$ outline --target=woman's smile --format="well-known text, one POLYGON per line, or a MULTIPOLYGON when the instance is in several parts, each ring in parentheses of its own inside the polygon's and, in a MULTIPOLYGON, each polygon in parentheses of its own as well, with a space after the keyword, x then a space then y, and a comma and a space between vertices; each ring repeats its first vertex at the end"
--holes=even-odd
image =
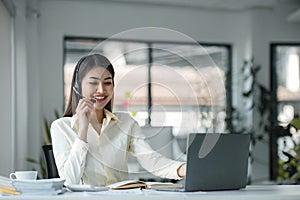
POLYGON ((94 98, 97 102, 101 102, 107 98, 107 96, 103 95, 95 95, 94 98))

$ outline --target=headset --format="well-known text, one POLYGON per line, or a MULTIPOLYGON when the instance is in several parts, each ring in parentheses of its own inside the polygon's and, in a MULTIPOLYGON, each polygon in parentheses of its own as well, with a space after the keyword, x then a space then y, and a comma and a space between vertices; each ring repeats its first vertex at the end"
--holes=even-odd
MULTIPOLYGON (((75 68, 74 73, 75 73, 74 76, 74 86, 72 88, 73 90, 77 95, 78 100, 77 98, 78 102, 80 98, 87 98, 85 97, 81 94, 81 86, 79 82, 79 78, 78 75, 80 68, 81 65, 86 58, 86 56, 82 58, 78 61, 78 62, 75 68)), ((92 98, 88 99, 93 103, 97 102, 96 101, 96 100, 92 98)))

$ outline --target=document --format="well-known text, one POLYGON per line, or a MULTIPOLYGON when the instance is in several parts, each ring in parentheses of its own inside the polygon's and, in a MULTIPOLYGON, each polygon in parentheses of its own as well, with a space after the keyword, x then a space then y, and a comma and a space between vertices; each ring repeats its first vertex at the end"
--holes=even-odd
POLYGON ((144 189, 148 189, 160 187, 176 187, 180 188, 184 187, 180 184, 176 184, 168 182, 147 182, 136 180, 125 180, 127 181, 123 181, 112 184, 107 186, 108 187, 114 190, 128 189, 139 188, 144 189))

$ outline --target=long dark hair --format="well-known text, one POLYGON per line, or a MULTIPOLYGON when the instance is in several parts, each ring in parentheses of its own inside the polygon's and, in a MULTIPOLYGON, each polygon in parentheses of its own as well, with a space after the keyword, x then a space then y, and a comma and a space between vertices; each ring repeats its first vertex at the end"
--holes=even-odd
MULTIPOLYGON (((93 54, 81 58, 76 65, 75 69, 74 70, 73 75, 70 92, 69 99, 66 110, 65 111, 63 115, 63 117, 70 117, 74 115, 76 111, 77 106, 81 97, 74 91, 74 87, 80 94, 82 93, 81 88, 81 83, 83 78, 92 68, 96 67, 100 67, 104 68, 109 71, 112 76, 113 84, 114 86, 114 78, 115 74, 113 66, 110 62, 105 56, 98 54, 93 54)), ((105 109, 110 110, 108 111, 112 112, 113 103, 112 98, 105 107, 105 109)))

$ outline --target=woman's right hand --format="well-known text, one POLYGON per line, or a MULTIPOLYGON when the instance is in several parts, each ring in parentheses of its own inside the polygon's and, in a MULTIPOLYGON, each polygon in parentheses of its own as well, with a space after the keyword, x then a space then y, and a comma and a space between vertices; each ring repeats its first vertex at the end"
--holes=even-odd
POLYGON ((78 131, 78 137, 82 140, 86 142, 87 140, 87 132, 89 123, 91 118, 91 114, 93 110, 94 109, 93 104, 90 100, 86 99, 80 99, 80 100, 76 109, 76 113, 78 117, 79 126, 78 131))

